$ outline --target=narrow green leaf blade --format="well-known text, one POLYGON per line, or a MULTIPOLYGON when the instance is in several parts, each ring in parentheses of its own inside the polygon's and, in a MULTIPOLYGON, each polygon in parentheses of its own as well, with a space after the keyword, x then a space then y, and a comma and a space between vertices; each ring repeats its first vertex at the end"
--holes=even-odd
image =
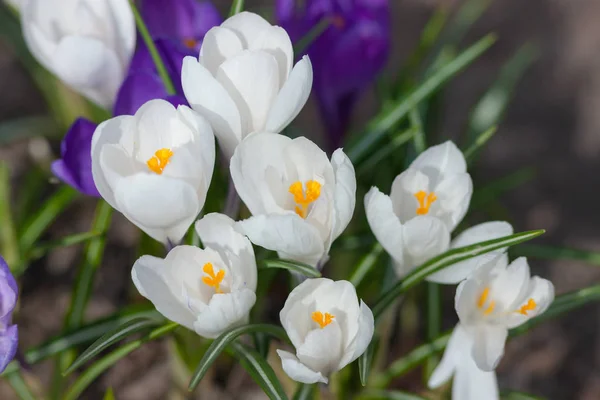
POLYGON ((312 400, 316 397, 315 396, 316 385, 312 384, 299 384, 297 389, 295 393, 294 392, 293 400, 312 400))
POLYGON ((63 376, 66 376, 81 366, 112 345, 134 334, 147 330, 160 324, 160 320, 142 318, 138 318, 126 322, 115 329, 105 334, 97 340, 89 347, 63 372, 63 376))
POLYGON ((52 250, 62 247, 67 247, 87 242, 103 235, 103 233, 94 231, 90 231, 71 235, 55 240, 37 244, 26 257, 28 261, 40 258, 52 250))
POLYGON ((8 382, 13 389, 15 393, 16 393, 20 400, 36 400, 36 398, 31 391, 22 376, 20 369, 17 368, 15 371, 5 376, 8 382))
POLYGON ((361 177, 366 175, 370 171, 388 157, 395 153, 402 145, 413 139, 416 133, 416 129, 410 128, 407 130, 403 131, 394 137, 386 146, 382 146, 370 156, 363 161, 356 165, 357 171, 357 175, 361 177))
POLYGON ((541 397, 535 396, 527 393, 512 391, 508 392, 502 392, 501 395, 501 399, 504 400, 545 400, 541 397))
POLYGON ((245 1, 243 0, 233 0, 232 5, 230 9, 229 15, 230 17, 239 13, 243 11, 244 9, 244 5, 245 1))
POLYGON ((265 324, 254 324, 250 325, 247 325, 236 328, 222 334, 217 338, 213 342, 207 350, 192 376, 188 389, 189 391, 193 391, 200 382, 210 367, 228 345, 232 343, 236 338, 243 334, 259 332, 265 333, 285 340, 287 336, 282 328, 273 325, 265 324))
POLYGON ((475 157, 493 136, 497 132, 497 127, 494 125, 489 128, 485 131, 476 137, 472 145, 463 152, 465 158, 468 163, 472 162, 475 157))
POLYGON ((368 390, 356 397, 357 400, 427 400, 426 398, 410 393, 399 391, 370 390, 368 390))
POLYGON ((515 234, 463 247, 450 250, 430 260, 421 266, 410 272, 404 279, 397 283, 389 290, 380 297, 372 308, 375 318, 378 318, 393 301, 397 297, 424 280, 429 275, 451 265, 461 261, 499 249, 512 246, 532 239, 544 233, 544 230, 535 230, 515 234))
POLYGON ((311 44, 329 27, 331 23, 331 19, 327 18, 323 18, 323 19, 310 29, 308 33, 301 38, 297 42, 294 46, 294 54, 301 54, 306 51, 311 44))
POLYGON ((108 387, 110 388, 105 392, 104 399, 102 400, 116 400, 112 387, 108 387))
POLYGON ((524 244, 516 246, 511 250, 511 255, 516 256, 522 256, 534 258, 557 260, 571 260, 582 261, 593 265, 600 266, 600 252, 589 251, 585 250, 541 245, 524 244))
POLYGON ((276 376, 273 370, 265 359, 261 357, 257 352, 249 347, 238 342, 232 342, 230 346, 235 356, 240 359, 240 363, 246 370, 257 384, 261 387, 266 395, 272 400, 288 400, 283 388, 276 376))
POLYGON ((360 357, 358 361, 359 372, 359 376, 360 380, 362 386, 366 386, 374 356, 377 350, 379 343, 379 336, 375 335, 364 353, 364 357, 360 357))
POLYGON ((307 264, 306 264, 291 260, 279 259, 274 260, 263 260, 259 267, 262 268, 277 268, 289 270, 289 271, 298 273, 309 278, 318 278, 322 276, 320 272, 315 268, 307 264))
POLYGON ((380 256, 383 252, 382 246, 377 242, 373 247, 370 252, 365 255, 361 260, 348 280, 356 287, 361 284, 365 277, 371 270, 376 264, 380 256))
POLYGON ((450 62, 439 69, 428 79, 394 107, 385 110, 367 127, 367 131, 354 136, 355 140, 350 143, 348 155, 351 160, 355 163, 361 160, 371 149, 376 142, 383 137, 386 131, 392 127, 403 118, 422 101, 434 93, 451 78, 469 65, 488 49, 496 40, 494 35, 491 34, 486 36, 470 47, 450 62))
POLYGON ((176 329, 180 325, 170 322, 160 327, 155 329, 143 338, 130 342, 108 354, 96 362, 84 371, 73 383, 63 398, 63 400, 74 400, 79 399, 84 390, 93 382, 97 379, 99 375, 115 364, 121 359, 140 347, 145 343, 162 337, 176 329))

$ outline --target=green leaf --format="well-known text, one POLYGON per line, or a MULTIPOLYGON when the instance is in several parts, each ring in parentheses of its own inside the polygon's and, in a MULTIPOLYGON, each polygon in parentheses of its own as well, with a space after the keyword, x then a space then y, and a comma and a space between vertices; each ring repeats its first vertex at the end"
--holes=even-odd
POLYGON ((381 139, 388 130, 401 120, 422 101, 437 91, 446 82, 469 65, 488 49, 495 41, 495 36, 490 34, 486 36, 470 47, 457 57, 450 62, 439 69, 428 79, 394 107, 385 110, 371 123, 367 126, 367 131, 354 136, 355 140, 350 142, 348 156, 355 164, 371 151, 372 147, 381 139))
POLYGON ((10 173, 6 163, 2 162, 0 164, 0 250, 6 262, 11 269, 15 268, 19 260, 19 249, 16 232, 15 224, 13 218, 13 213, 11 210, 11 194, 10 173))
POLYGON ((283 338, 287 337, 284 330, 281 328, 273 325, 263 324, 253 324, 251 325, 247 325, 236 328, 222 334, 217 338, 213 342, 207 350, 192 376, 188 389, 189 391, 193 391, 200 382, 210 367, 215 361, 226 347, 234 341, 238 337, 243 334, 258 332, 265 333, 276 337, 283 338))
POLYGON ((71 235, 55 240, 37 244, 29 253, 26 257, 27 261, 31 261, 42 257, 49 252, 60 247, 66 247, 87 242, 98 237, 103 236, 102 232, 92 231, 71 235))
POLYGON ((426 398, 410 393, 399 391, 370 390, 360 393, 356 398, 358 400, 427 400, 426 398))
MULTIPOLYGON (((55 219, 67 208, 78 195, 75 190, 68 186, 64 185, 59 189, 39 208, 38 212, 31 216, 26 222, 22 231, 20 232, 19 239, 20 248, 22 253, 27 253, 38 239, 55 219)), ((23 272, 22 268, 15 272, 18 276, 23 272)))
POLYGON ((544 230, 535 230, 515 234, 462 247, 450 250, 428 261, 421 266, 411 271, 408 275, 380 297, 372 308, 375 318, 378 318, 393 301, 399 296, 422 281, 429 275, 451 265, 461 261, 499 249, 512 246, 534 238, 544 233, 544 230))
POLYGON ((593 265, 600 266, 600 252, 596 252, 576 249, 540 245, 522 244, 511 249, 511 256, 524 256, 534 258, 557 260, 573 260, 582 261, 593 265))
POLYGON ((275 268, 286 269, 292 272, 298 273, 309 278, 317 278, 321 277, 321 273, 315 268, 307 264, 306 264, 291 260, 279 259, 273 260, 263 260, 259 265, 260 268, 275 268))
POLYGON ((376 151, 357 166, 357 176, 363 176, 373 168, 379 165, 384 160, 391 155, 396 154, 397 150, 404 144, 411 140, 416 135, 416 129, 410 128, 394 136, 392 140, 385 146, 382 146, 376 151))
POLYGON ((295 393, 294 392, 293 400, 312 400, 316 397, 315 396, 316 385, 312 384, 299 384, 297 389, 295 393))
POLYGON ((36 397, 32 393, 29 388, 22 376, 19 367, 16 370, 9 374, 5 376, 8 382, 14 391, 21 400, 36 400, 36 397))
POLYGON ((245 1, 243 0, 233 0, 232 5, 230 9, 229 15, 230 17, 239 13, 243 11, 244 9, 244 5, 245 1))
POLYGON ((501 395, 501 399, 504 400, 543 400, 543 398, 529 394, 520 392, 513 391, 511 392, 502 392, 501 395))
POLYGON ((379 243, 375 243, 371 251, 364 256, 354 270, 354 271, 348 280, 356 287, 360 284, 367 275, 376 264, 380 256, 383 252, 383 248, 379 243))
POLYGON ((423 128, 423 124, 421 116, 418 107, 414 107, 409 113, 409 119, 411 127, 415 130, 415 134, 413 137, 414 148, 417 155, 424 151, 426 148, 425 134, 423 128))
POLYGON ((323 18, 315 25, 301 38, 297 42, 294 46, 294 54, 300 54, 304 53, 313 42, 330 26, 332 22, 330 18, 323 18))
POLYGON ((473 109, 469 124, 468 143, 474 143, 479 133, 489 130, 493 126, 498 124, 501 120, 512 98, 512 95, 517 84, 520 79, 537 57, 538 50, 531 43, 527 43, 520 48, 516 53, 502 68, 499 77, 490 88, 483 96, 473 109))
MULTIPOLYGON (((441 301, 440 285, 432 282, 427 282, 427 329, 427 340, 433 340, 440 335, 441 327, 441 301)), ((426 367, 423 371, 424 376, 423 377, 426 382, 439 361, 436 356, 432 356, 427 359, 426 367)))
POLYGON ((134 334, 147 330, 160 324, 161 320, 142 318, 138 318, 126 322, 115 329, 105 334, 97 340, 89 347, 63 372, 63 376, 66 376, 82 365, 90 360, 110 346, 134 334))
POLYGON ((38 346, 25 352, 25 360, 30 364, 34 364, 68 350, 84 344, 92 342, 107 332, 114 329, 118 326, 133 319, 144 318, 157 319, 162 317, 155 309, 146 307, 132 307, 84 326, 74 331, 68 332, 57 337, 53 338, 38 346))
POLYGON ((130 4, 135 20, 138 31, 149 52, 167 93, 171 96, 177 93, 170 77, 163 61, 150 34, 147 27, 136 6, 134 1, 130 0, 130 4))
POLYGON ((235 357, 240 359, 240 363, 246 370, 257 384, 261 387, 266 395, 272 400, 287 400, 287 397, 280 382, 277 378, 273 370, 265 359, 260 356, 257 352, 249 347, 238 342, 234 342, 229 346, 235 357))
POLYGON ((35 137, 55 137, 60 130, 54 119, 46 115, 38 115, 32 116, 22 117, 5 121, 0 124, 0 145, 6 145, 12 142, 35 137))
POLYGON ((112 387, 109 387, 109 388, 105 393, 103 400, 116 400, 112 387))
POLYGON ((369 377, 370 369, 372 365, 373 359, 378 347, 380 339, 378 335, 374 335, 371 342, 365 351, 364 356, 359 358, 358 363, 359 371, 359 375, 360 381, 362 386, 366 386, 369 377))
POLYGON ((478 153, 493 136, 497 130, 497 126, 492 126, 475 138, 475 139, 471 146, 463 152, 465 158, 468 163, 472 162, 475 157, 478 153))
POLYGON ((518 170, 504 177, 483 186, 474 192, 470 206, 471 211, 482 208, 482 207, 490 202, 495 200, 503 194, 520 186, 532 180, 536 174, 536 170, 531 167, 527 167, 518 170))
POLYGON ((180 325, 170 322, 162 326, 153 330, 147 335, 140 339, 128 343, 108 354, 93 364, 82 373, 73 383, 63 398, 63 400, 74 400, 79 399, 84 390, 104 372, 115 364, 121 359, 140 347, 145 343, 162 337, 176 329, 180 325))

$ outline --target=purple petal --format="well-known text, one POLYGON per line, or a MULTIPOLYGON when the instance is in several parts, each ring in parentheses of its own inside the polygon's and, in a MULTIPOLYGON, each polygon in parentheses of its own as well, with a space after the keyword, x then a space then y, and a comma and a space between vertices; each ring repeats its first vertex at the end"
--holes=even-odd
POLYGON ((119 91, 115 102, 114 115, 134 115, 139 108, 149 100, 163 98, 168 95, 161 80, 156 73, 146 71, 130 74, 123 83, 119 91))
POLYGON ((61 155, 62 159, 52 164, 52 172, 60 179, 77 190, 84 194, 95 197, 100 197, 93 180, 91 168, 91 145, 92 137, 97 125, 83 118, 79 118, 73 124, 63 139, 61 146, 61 155))
POLYGON ((18 286, 9 268, 4 259, 0 255, 0 330, 2 329, 2 325, 8 325, 11 320, 11 314, 16 304, 18 293, 18 286))
POLYGON ((18 328, 16 325, 12 325, 5 330, 4 331, 0 330, 0 373, 4 371, 6 367, 12 360, 15 356, 17 350, 18 344, 18 328))

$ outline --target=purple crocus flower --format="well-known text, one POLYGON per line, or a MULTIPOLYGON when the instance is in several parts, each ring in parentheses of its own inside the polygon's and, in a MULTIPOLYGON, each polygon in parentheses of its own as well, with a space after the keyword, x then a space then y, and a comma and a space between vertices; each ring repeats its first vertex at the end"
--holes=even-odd
POLYGON ((218 11, 210 1, 186 0, 143 0, 141 4, 141 14, 151 34, 154 39, 169 39, 188 51, 190 55, 197 56, 205 34, 212 27, 220 25, 223 21, 218 11))
POLYGON ((280 25, 287 30, 295 44, 323 20, 329 20, 330 25, 305 51, 310 57, 313 64, 314 76, 314 89, 332 147, 336 149, 341 143, 344 135, 347 130, 352 110, 362 91, 369 86, 386 63, 390 48, 390 25, 388 0, 277 0, 277 15, 280 25))
POLYGON ((78 118, 71 126, 64 138, 61 144, 61 159, 54 161, 51 166, 52 173, 61 180, 74 188, 80 192, 89 196, 100 197, 93 180, 91 169, 91 143, 93 134, 96 128, 95 124, 83 118, 78 118))
POLYGON ((17 301, 18 289, 16 282, 9 269, 4 259, 0 255, 0 374, 15 356, 18 345, 18 330, 17 325, 12 325, 12 314, 17 301))

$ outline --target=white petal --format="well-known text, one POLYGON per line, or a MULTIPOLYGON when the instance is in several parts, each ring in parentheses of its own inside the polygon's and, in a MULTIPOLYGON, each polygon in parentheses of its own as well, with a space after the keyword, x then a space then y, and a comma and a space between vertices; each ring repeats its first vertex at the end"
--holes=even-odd
POLYGON ((175 244, 179 242, 200 211, 196 192, 192 186, 182 181, 152 174, 140 173, 121 180, 115 190, 115 197, 118 209, 132 222, 154 239, 166 243, 170 241, 175 244))
POLYGON ((345 349, 344 357, 337 367, 337 370, 341 370, 345 366, 355 360, 365 352, 372 339, 374 331, 374 317, 370 308, 361 300, 360 305, 360 315, 358 321, 358 330, 354 339, 349 347, 345 349))
POLYGON ((124 66, 128 65, 134 52, 136 43, 136 28, 134 16, 129 2, 124 2, 121 0, 109 0, 107 2, 110 6, 110 13, 113 20, 116 39, 115 41, 116 49, 124 66))
POLYGON ((249 43, 249 50, 263 50, 273 55, 277 60, 279 67, 279 74, 281 85, 288 78, 293 61, 293 47, 290 37, 284 29, 278 26, 273 26, 262 31, 262 32, 253 42, 249 43))
POLYGON ((450 235, 444 223, 438 218, 426 216, 417 216, 409 221, 402 227, 404 240, 405 264, 404 268, 412 269, 414 267, 420 265, 434 257, 443 253, 449 249, 450 235))
POLYGON ((282 361, 282 367, 286 374, 292 379, 298 382, 309 384, 312 384, 317 382, 328 383, 328 379, 318 372, 312 370, 300 362, 296 356, 288 352, 278 349, 277 353, 280 357, 282 361))
POLYGON ((463 219, 469 207, 473 191, 473 186, 471 178, 468 173, 452 175, 445 179, 435 188, 435 192, 438 197, 437 205, 443 209, 437 212, 444 211, 444 219, 450 232, 453 231, 456 227, 463 219))
POLYGON ((529 266, 525 257, 520 257, 515 260, 507 267, 501 263, 493 270, 496 274, 490 284, 491 294, 496 301, 501 303, 506 308, 512 310, 517 304, 522 302, 529 288, 530 276, 530 271, 529 266))
POLYGON ((206 34, 203 40, 199 58, 200 62, 212 75, 216 75, 219 66, 227 59, 235 55, 243 50, 243 45, 240 39, 236 33, 229 29, 221 27, 212 27, 206 34))
POLYGON ((145 255, 140 258, 135 262, 131 272, 133 282, 141 295, 150 300, 159 312, 168 319, 192 329, 195 318, 195 316, 190 309, 186 307, 176 293, 180 293, 180 287, 177 286, 176 281, 169 274, 169 267, 164 260, 156 257, 145 255))
MULTIPOLYGON (((231 176, 240 197, 253 215, 263 214, 273 212, 283 212, 282 208, 278 205, 270 186, 267 177, 268 172, 277 176, 276 180, 282 181, 287 169, 287 161, 284 155, 284 149, 291 144, 292 140, 286 136, 270 133, 255 133, 247 137, 238 147, 231 159, 230 166, 231 176), (265 154, 270 155, 265 158, 265 154)), ((287 188, 282 188, 283 195, 288 195, 287 188)))
POLYGON ((53 55, 52 66, 53 71, 66 83, 104 108, 108 108, 112 106, 119 88, 124 78, 124 70, 115 52, 100 41, 92 38, 79 36, 69 36, 61 40, 53 55))
MULTIPOLYGON (((392 202, 394 211, 402 223, 404 223, 417 216, 416 211, 419 206, 419 204, 414 194, 420 191, 430 192, 434 189, 430 185, 430 181, 427 175, 418 169, 409 168, 397 176, 394 180, 392 184, 390 195, 392 202)), ((433 212, 438 205, 437 201, 432 204, 428 215, 435 216, 433 212)))
POLYGON ((396 262, 402 263, 404 259, 402 233, 402 226, 392 207, 392 202, 390 197, 380 192, 378 188, 372 187, 370 191, 365 196, 364 200, 366 215, 369 225, 375 236, 382 246, 396 262))
POLYGON ((511 307, 514 311, 507 317, 507 324, 509 329, 516 327, 524 323, 530 319, 543 313, 547 309, 554 299, 555 294, 553 284, 549 281, 534 275, 529 284, 528 290, 520 304, 515 304, 511 307), (518 312, 521 308, 521 306, 528 304, 530 298, 535 302, 535 308, 531 310, 527 310, 525 314, 518 312))
POLYGON ((270 110, 279 90, 279 75, 277 61, 273 56, 265 52, 254 52, 246 50, 233 57, 226 60, 217 71, 216 78, 227 91, 236 104, 241 116, 242 126, 242 137, 248 133, 263 130, 270 110))
POLYGON ((200 335, 207 338, 215 338, 229 329, 237 326, 242 325, 248 321, 249 313, 256 300, 256 296, 253 290, 247 289, 224 294, 215 294, 206 308, 198 316, 194 324, 194 330, 200 335))
POLYGON ((205 67, 200 64, 197 59, 188 56, 184 58, 182 70, 182 85, 185 96, 192 108, 207 119, 214 129, 215 134, 224 153, 229 158, 242 138, 240 114, 236 104, 224 88, 205 67))
POLYGON ((100 194, 113 208, 117 208, 116 201, 114 195, 113 190, 105 177, 101 167, 101 156, 102 148, 106 145, 119 144, 126 132, 131 132, 134 128, 134 117, 130 116, 119 116, 103 122, 98 126, 94 132, 92 139, 91 151, 92 165, 92 175, 96 186, 100 194))
POLYGON ((249 240, 234 229, 235 221, 225 215, 216 213, 210 213, 195 223, 195 228, 204 246, 209 247, 220 253, 222 258, 226 259, 229 258, 231 262, 230 268, 232 273, 237 276, 239 275, 244 286, 253 291, 256 291, 257 277, 257 270, 254 252, 252 245, 249 240))
POLYGON ((354 167, 351 162, 342 149, 338 149, 332 154, 331 162, 335 177, 335 193, 334 197, 335 207, 335 217, 334 226, 332 232, 332 241, 336 239, 344 230, 348 225, 352 218, 354 211, 356 200, 356 179, 354 167))
MULTIPOLYGON (((269 112, 265 129, 271 132, 280 132, 291 123, 300 112, 308 99, 310 94, 313 82, 313 74, 312 65, 308 56, 304 56, 294 67, 289 77, 282 87, 274 101, 269 112)), ((279 78, 283 83, 283 78, 279 78)))
POLYGON ((480 370, 468 354, 465 360, 457 369, 454 377, 452 389, 452 398, 464 400, 499 400, 498 386, 495 371, 488 372, 480 370))
POLYGON ((268 215, 258 215, 242 221, 238 222, 241 231, 246 234, 252 243, 270 250, 286 253, 290 257, 297 260, 303 260, 303 262, 311 262, 314 267, 324 254, 323 241, 319 234, 318 230, 294 213, 279 215, 274 214, 268 215))
POLYGON ((314 371, 318 371, 327 376, 331 373, 337 371, 336 367, 340 362, 342 355, 342 345, 343 335, 338 323, 335 319, 323 328, 316 328, 309 332, 305 338, 304 343, 300 347, 296 349, 296 355, 300 361, 314 371))
POLYGON ((470 323, 477 308, 477 300, 481 290, 477 281, 472 277, 461 282, 457 287, 455 295, 455 308, 461 324, 468 324, 470 323))
POLYGON ((432 169, 440 172, 445 176, 464 173, 466 172, 466 162, 463 154, 452 141, 449 141, 429 148, 419 155, 413 162, 409 168, 424 169, 432 169))
POLYGON ((484 371, 492 371, 495 369, 504 353, 504 349, 508 331, 506 327, 498 325, 480 324, 475 330, 474 342, 472 352, 473 359, 479 368, 484 371))
POLYGON ((459 366, 463 358, 471 358, 470 353, 472 345, 472 341, 460 324, 457 324, 452 333, 440 362, 432 373, 428 382, 428 386, 431 390, 439 387, 448 381, 459 366))
POLYGON ((244 11, 233 16, 224 21, 220 26, 230 29, 236 33, 240 38, 245 47, 248 48, 250 44, 257 40, 264 30, 270 29, 271 25, 266 20, 257 14, 244 11))
MULTIPOLYGON (((501 221, 493 221, 480 224, 467 229, 457 236, 451 243, 450 248, 455 248, 468 246, 477 243, 502 237, 513 234, 513 228, 509 223, 501 221)), ((465 279, 479 267, 489 261, 490 256, 494 257, 506 251, 506 247, 487 254, 486 257, 475 257, 452 265, 429 276, 427 280, 433 282, 449 284, 455 284, 465 279)))

